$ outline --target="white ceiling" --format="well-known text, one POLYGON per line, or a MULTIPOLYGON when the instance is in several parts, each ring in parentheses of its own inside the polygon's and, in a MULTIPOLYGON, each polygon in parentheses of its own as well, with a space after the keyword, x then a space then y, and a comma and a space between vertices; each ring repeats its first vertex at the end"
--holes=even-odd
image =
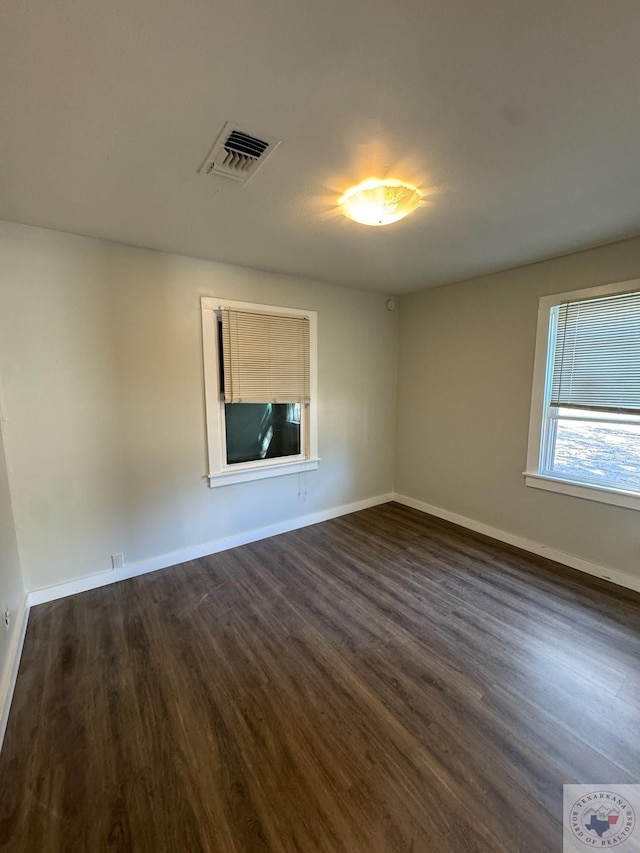
POLYGON ((640 3, 636 0, 306 0, 3 0, 0 10, 0 218, 111 239, 142 246, 388 292, 407 292, 640 234, 640 3), (337 197, 349 186, 373 175, 417 182, 426 197, 417 214, 386 228, 368 228, 345 219, 336 210, 337 197), (226 120, 284 140, 247 186, 196 174, 226 120))

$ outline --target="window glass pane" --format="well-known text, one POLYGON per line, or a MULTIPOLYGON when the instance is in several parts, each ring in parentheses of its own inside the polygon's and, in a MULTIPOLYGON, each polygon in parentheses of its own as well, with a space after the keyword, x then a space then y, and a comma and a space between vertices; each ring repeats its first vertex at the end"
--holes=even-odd
MULTIPOLYGON (((552 472, 557 475, 597 485, 608 485, 634 491, 640 491, 640 423, 617 423, 614 415, 609 421, 584 421, 562 417, 562 408, 558 419, 552 472)), ((588 412, 573 410, 572 414, 589 416, 588 412)))
POLYGON ((225 404, 225 418, 227 453, 227 464, 231 464, 297 455, 301 454, 300 427, 300 404, 244 403, 225 404))

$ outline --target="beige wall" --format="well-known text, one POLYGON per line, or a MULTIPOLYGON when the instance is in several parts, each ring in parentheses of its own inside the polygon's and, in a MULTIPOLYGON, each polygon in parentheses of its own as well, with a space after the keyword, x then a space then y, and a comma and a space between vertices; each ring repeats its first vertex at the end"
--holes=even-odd
POLYGON ((18 538, 27 588, 33 590, 109 570, 111 554, 123 551, 128 564, 391 492, 393 485, 397 315, 386 311, 384 296, 5 223, 0 225, 0 254, 4 266, 0 294, 0 365, 3 371, 11 486, 18 538), (212 295, 318 311, 318 358, 320 465, 318 471, 210 490, 204 477, 206 469, 199 296, 212 295))
POLYGON ((538 302, 539 296, 640 277, 640 238, 606 247, 404 297, 401 306, 397 424, 396 493, 628 575, 640 579, 640 525, 637 511, 525 487, 524 479, 538 302))

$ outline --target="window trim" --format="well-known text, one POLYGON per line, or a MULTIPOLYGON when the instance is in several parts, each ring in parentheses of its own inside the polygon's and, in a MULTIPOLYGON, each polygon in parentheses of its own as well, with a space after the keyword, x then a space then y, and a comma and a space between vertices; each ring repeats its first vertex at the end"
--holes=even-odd
POLYGON ((550 353, 550 344, 553 332, 551 309, 565 301, 578 301, 633 292, 640 289, 640 279, 626 281, 560 293, 540 298, 539 304, 532 389, 526 469, 523 473, 527 486, 632 509, 640 510, 640 493, 623 489, 554 476, 547 473, 541 463, 543 431, 547 414, 545 403, 549 393, 553 360, 550 353))
POLYGON ((205 419, 207 443, 208 482, 211 488, 314 470, 318 468, 317 389, 317 312, 292 308, 203 296, 201 302, 204 384, 205 419), (309 321, 310 375, 310 403, 304 407, 301 419, 301 436, 303 443, 303 452, 295 457, 282 457, 278 459, 266 459, 229 465, 226 461, 225 418, 225 403, 220 394, 219 381, 220 361, 219 357, 217 312, 221 307, 258 311, 265 313, 307 317, 309 321))

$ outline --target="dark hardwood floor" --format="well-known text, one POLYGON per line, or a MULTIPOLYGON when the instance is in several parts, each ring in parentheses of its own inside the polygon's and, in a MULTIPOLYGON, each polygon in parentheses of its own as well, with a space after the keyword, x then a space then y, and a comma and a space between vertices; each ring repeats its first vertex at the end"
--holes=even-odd
POLYGON ((562 783, 640 783, 640 596, 392 503, 33 609, 0 765, 0 850, 35 852, 186 851, 321 853, 468 853, 561 853, 562 783))

